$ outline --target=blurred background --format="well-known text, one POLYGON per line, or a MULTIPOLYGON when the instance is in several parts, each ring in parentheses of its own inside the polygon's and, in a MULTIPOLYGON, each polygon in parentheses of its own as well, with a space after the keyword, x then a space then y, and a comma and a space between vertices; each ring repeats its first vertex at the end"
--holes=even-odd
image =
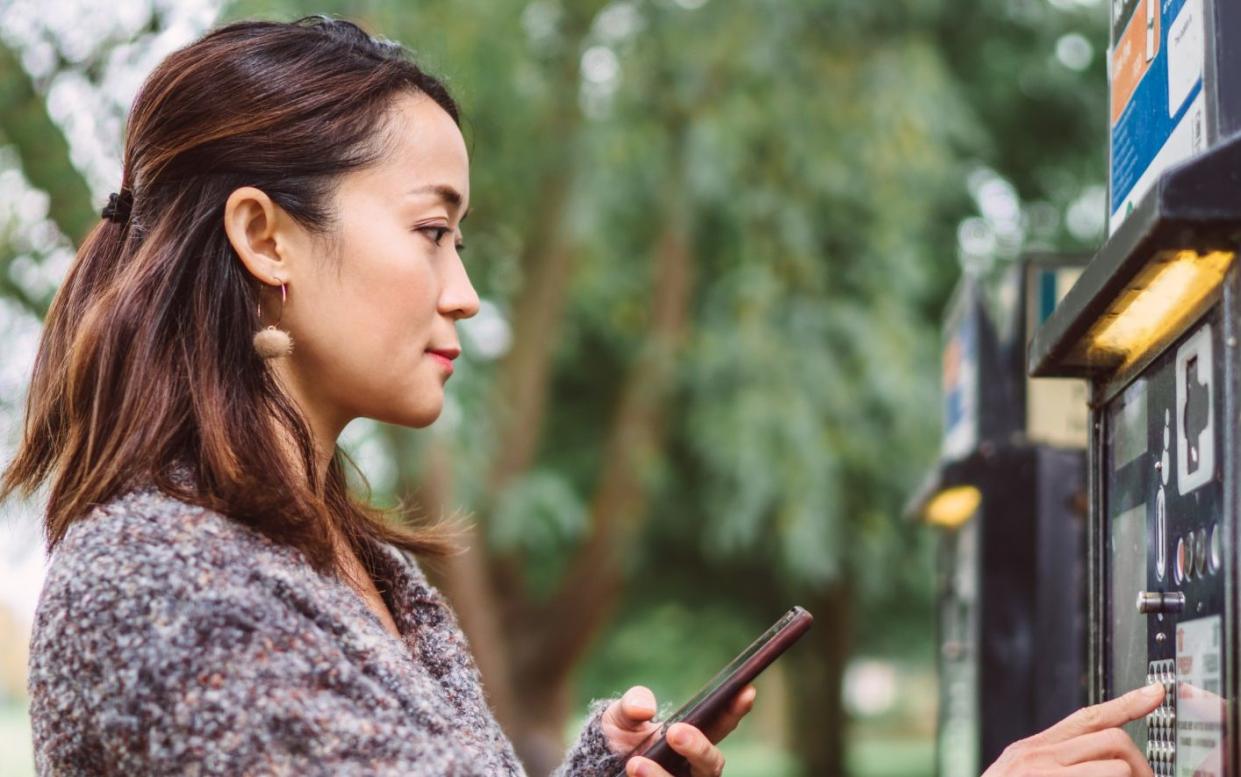
MULTIPOLYGON (((939 451, 941 312, 963 269, 991 279, 1027 250, 1088 250, 1100 240, 1105 216, 1107 3, 1097 0, 399 0, 296 2, 193 0, 0 0, 0 465, 12 458, 43 313, 109 192, 118 188, 125 113, 145 75, 160 59, 222 21, 334 14, 406 45, 461 101, 471 157, 473 214, 466 228, 466 264, 484 301, 480 315, 463 324, 464 351, 442 419, 421 432, 355 420, 340 440, 364 470, 376 501, 414 500, 427 515, 462 513, 474 521, 470 553, 427 570, 452 599, 472 641, 498 715, 535 776, 545 774, 579 726, 588 701, 646 683, 664 705, 676 706, 793 603, 818 616, 811 634, 761 679, 757 709, 723 746, 731 775, 929 775, 933 772, 936 705, 933 536, 901 518, 901 508, 939 451)), ((27 641, 45 567, 38 500, 0 506, 0 777, 34 774, 24 688, 27 641)))

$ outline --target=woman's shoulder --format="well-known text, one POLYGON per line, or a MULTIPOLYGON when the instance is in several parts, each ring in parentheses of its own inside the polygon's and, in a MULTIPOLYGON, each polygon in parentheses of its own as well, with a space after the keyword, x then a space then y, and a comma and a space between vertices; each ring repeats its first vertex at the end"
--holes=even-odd
POLYGON ((280 577, 299 587, 310 567, 298 563, 295 550, 277 545, 262 534, 218 512, 185 501, 150 485, 139 485, 97 505, 69 526, 50 556, 35 614, 31 645, 66 637, 66 630, 90 630, 97 633, 149 623, 154 613, 243 607, 252 612, 273 606, 271 597, 262 595, 263 580, 280 577))
POLYGON ((49 577, 59 571, 76 578, 105 576, 110 572, 126 571, 148 576, 166 573, 170 568, 225 567, 239 555, 247 556, 258 550, 270 551, 273 544, 257 532, 215 511, 183 500, 148 483, 141 483, 94 507, 70 525, 49 558, 49 577))

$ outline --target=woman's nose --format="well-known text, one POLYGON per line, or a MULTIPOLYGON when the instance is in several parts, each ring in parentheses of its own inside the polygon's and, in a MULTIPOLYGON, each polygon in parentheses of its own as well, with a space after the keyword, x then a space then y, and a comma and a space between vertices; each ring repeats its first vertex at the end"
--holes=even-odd
POLYGON ((480 306, 480 299, 470 280, 463 264, 458 257, 454 262, 449 263, 440 298, 440 312, 455 319, 469 318, 477 314, 480 306))

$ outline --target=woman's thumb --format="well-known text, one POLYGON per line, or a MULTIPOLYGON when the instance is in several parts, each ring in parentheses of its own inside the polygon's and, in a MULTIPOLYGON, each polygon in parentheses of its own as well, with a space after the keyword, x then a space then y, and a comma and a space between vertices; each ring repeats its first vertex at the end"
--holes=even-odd
POLYGON ((635 729, 640 728, 642 724, 654 718, 657 712, 655 696, 650 689, 640 685, 632 687, 623 695, 617 708, 618 714, 613 722, 621 729, 635 729))

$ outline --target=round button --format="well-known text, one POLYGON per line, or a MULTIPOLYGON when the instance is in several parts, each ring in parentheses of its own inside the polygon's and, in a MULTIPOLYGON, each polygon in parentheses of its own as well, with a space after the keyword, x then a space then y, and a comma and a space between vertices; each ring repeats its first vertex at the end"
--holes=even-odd
POLYGON ((1189 533, 1181 540, 1184 544, 1184 575, 1185 579, 1189 579, 1193 577, 1196 560, 1196 550, 1193 533, 1189 533))
POLYGON ((1174 579, 1177 584, 1181 583, 1185 579, 1186 573, 1186 544, 1184 538, 1179 538, 1177 544, 1173 567, 1174 579))
POLYGON ((1207 543, 1206 530, 1200 527, 1194 534, 1195 557, 1196 563, 1196 575, 1201 576, 1205 575, 1207 564, 1207 543))
POLYGON ((1218 526, 1212 525, 1209 531, 1209 538, 1208 542, 1209 552, 1209 567, 1212 573, 1219 571, 1222 563, 1222 532, 1218 526))

